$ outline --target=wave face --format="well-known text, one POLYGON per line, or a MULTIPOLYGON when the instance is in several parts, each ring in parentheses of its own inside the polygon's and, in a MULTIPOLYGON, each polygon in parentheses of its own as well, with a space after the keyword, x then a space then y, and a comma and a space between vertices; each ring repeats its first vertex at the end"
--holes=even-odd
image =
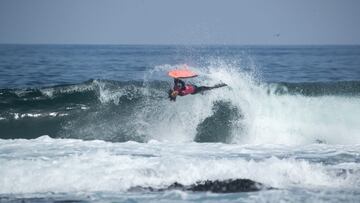
MULTIPOLYGON (((229 86, 202 94, 179 97, 176 102, 170 102, 167 98, 167 91, 172 84, 165 81, 131 81, 123 82, 108 80, 92 80, 78 84, 28 89, 0 89, 0 138, 4 139, 15 138, 35 138, 45 135, 58 138, 78 138, 88 140, 98 139, 115 142, 133 141, 144 142, 151 140, 178 142, 215 142, 260 144, 264 143, 285 144, 293 145, 320 142, 331 144, 339 144, 360 143, 359 131, 360 133, 360 81, 319 82, 307 83, 264 83, 256 79, 255 74, 245 73, 226 65, 217 64, 197 69, 204 76, 191 81, 198 85, 213 85, 221 81, 229 86)), ((157 67, 148 73, 149 78, 173 68, 170 64, 157 67)))

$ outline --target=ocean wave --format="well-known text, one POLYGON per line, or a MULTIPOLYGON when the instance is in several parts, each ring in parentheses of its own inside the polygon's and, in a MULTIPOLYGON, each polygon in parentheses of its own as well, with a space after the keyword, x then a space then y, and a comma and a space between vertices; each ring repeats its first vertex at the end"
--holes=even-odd
MULTIPOLYGON (((0 89, 0 138, 34 138, 44 135, 63 138, 98 139, 116 142, 121 142, 131 140, 143 142, 150 140, 170 140, 176 142, 190 142, 262 143, 301 144, 318 142, 333 143, 360 143, 358 135, 360 123, 358 118, 360 106, 359 98, 360 92, 360 81, 297 83, 266 83, 257 81, 251 75, 242 73, 229 68, 209 68, 204 74, 204 78, 194 80, 198 84, 212 85, 220 81, 227 83, 228 87, 208 92, 202 95, 192 95, 180 98, 174 103, 167 100, 167 91, 171 86, 171 82, 161 81, 132 81, 92 80, 79 84, 27 89, 0 89)), ((169 66, 162 66, 159 70, 172 68, 169 66)))

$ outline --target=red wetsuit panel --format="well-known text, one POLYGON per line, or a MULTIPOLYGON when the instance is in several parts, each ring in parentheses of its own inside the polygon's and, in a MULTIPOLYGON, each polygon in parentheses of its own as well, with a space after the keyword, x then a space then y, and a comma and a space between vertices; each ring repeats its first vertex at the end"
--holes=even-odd
POLYGON ((189 94, 193 94, 195 91, 195 87, 192 85, 187 85, 186 84, 185 89, 179 91, 179 95, 182 96, 188 95, 189 94))

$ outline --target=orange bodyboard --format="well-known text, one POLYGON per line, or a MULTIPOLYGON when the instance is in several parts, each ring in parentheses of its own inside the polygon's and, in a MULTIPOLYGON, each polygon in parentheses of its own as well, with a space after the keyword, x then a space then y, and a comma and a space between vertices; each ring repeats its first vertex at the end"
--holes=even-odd
POLYGON ((170 77, 177 78, 190 78, 195 77, 198 75, 192 71, 188 69, 174 69, 176 70, 172 70, 168 72, 168 74, 170 77))

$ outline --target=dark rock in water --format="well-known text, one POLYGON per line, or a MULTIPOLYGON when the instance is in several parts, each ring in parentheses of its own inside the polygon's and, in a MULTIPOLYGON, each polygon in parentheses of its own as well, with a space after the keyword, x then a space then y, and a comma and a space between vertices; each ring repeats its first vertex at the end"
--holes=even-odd
POLYGON ((326 144, 326 141, 318 139, 317 140, 316 138, 315 143, 320 144, 326 144))
POLYGON ((249 179, 230 179, 221 181, 220 180, 210 181, 210 180, 195 182, 197 183, 187 186, 181 184, 176 182, 165 188, 161 188, 143 187, 139 186, 130 188, 129 191, 134 192, 150 191, 154 192, 158 192, 168 190, 178 190, 198 192, 204 192, 223 193, 227 193, 248 192, 252 192, 261 190, 266 189, 274 189, 263 185, 263 184, 253 181, 249 179))
POLYGON ((256 182, 249 179, 234 179, 236 180, 228 179, 230 180, 221 181, 217 180, 213 181, 209 181, 209 180, 203 182, 199 182, 189 187, 188 190, 195 191, 202 191, 200 192, 208 191, 216 193, 230 193, 243 192, 247 192, 258 191, 265 188, 263 184, 259 183, 256 182))

